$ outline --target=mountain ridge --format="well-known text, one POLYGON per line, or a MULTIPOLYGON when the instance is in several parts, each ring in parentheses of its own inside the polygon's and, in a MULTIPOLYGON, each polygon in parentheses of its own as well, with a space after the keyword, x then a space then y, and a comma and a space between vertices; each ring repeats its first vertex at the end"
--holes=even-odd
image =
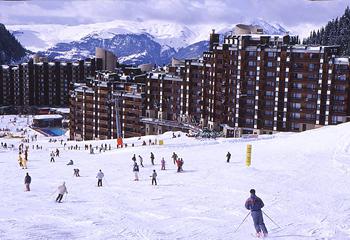
MULTIPOLYGON (((32 42, 42 44, 44 47, 38 53, 46 56, 51 60, 76 60, 94 56, 95 52, 95 47, 102 47, 115 53, 118 57, 121 63, 136 65, 149 62, 160 65, 169 63, 172 57, 181 58, 195 58, 202 55, 203 51, 208 50, 208 41, 209 35, 212 29, 211 25, 203 25, 189 26, 172 23, 160 23, 152 21, 143 22, 117 21, 117 20, 101 25, 102 23, 77 26, 68 26, 64 29, 57 25, 50 26, 40 25, 36 29, 32 26, 10 26, 14 33, 23 43, 27 43, 29 48, 32 42), (52 42, 52 35, 57 35, 58 42, 52 42)), ((267 34, 285 34, 288 32, 280 24, 270 24, 261 19, 255 19, 251 24, 261 26, 267 34)), ((226 34, 233 29, 233 24, 218 24, 216 27, 218 33, 222 34, 226 34)))

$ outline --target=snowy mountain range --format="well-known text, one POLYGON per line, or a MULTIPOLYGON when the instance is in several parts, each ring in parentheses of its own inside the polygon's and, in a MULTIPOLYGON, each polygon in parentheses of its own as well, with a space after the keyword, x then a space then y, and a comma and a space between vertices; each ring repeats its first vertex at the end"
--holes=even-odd
MULTIPOLYGON (((173 23, 161 23, 153 21, 121 21, 117 20, 112 22, 80 25, 76 26, 56 25, 11 25, 7 26, 22 44, 28 49, 46 55, 51 59, 71 60, 82 59, 89 57, 93 57, 95 53, 95 47, 103 47, 113 52, 117 55, 120 62, 128 64, 153 63, 161 65, 169 62, 172 57, 181 58, 192 58, 200 56, 208 47, 208 40, 211 30, 215 28, 217 33, 226 34, 232 30, 235 24, 201 25, 189 26, 173 23)), ((288 31, 278 24, 271 24, 259 19, 248 23, 262 27, 265 33, 270 34, 284 34, 288 31)))

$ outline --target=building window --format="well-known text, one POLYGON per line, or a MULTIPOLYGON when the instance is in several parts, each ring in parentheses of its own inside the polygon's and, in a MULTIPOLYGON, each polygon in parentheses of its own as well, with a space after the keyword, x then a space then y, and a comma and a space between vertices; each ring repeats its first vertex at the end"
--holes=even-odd
POLYGON ((313 71, 315 68, 315 64, 311 64, 313 63, 309 64, 308 69, 310 70, 308 71, 313 71))
POLYGON ((306 120, 315 120, 316 119, 316 115, 314 114, 306 114, 305 116, 306 120))
POLYGON ((300 109, 301 107, 301 103, 291 103, 291 107, 294 109, 300 109))
POLYGON ((343 85, 336 85, 335 88, 336 91, 345 91, 346 87, 343 85))
POLYGON ((266 91, 265 94, 265 96, 274 96, 274 92, 272 91, 266 91))
POLYGON ((273 125, 273 121, 269 120, 264 120, 264 125, 267 126, 272 126, 273 125))
POLYGON ((293 83, 293 88, 298 89, 302 89, 302 84, 300 83, 293 83))
POLYGON ((254 120, 252 119, 245 119, 245 122, 248 124, 253 124, 254 122, 254 120))
POLYGON ((334 100, 339 101, 343 101, 346 99, 344 98, 346 97, 342 96, 335 95, 334 98, 334 100))
POLYGON ((249 71, 248 74, 248 76, 255 76, 255 72, 253 71, 249 71))
POLYGON ((248 66, 253 67, 257 66, 256 65, 256 62, 254 61, 248 61, 248 66))
POLYGON ((267 63, 267 67, 273 67, 273 62, 269 61, 267 63))
POLYGON ((344 74, 342 75, 337 76, 337 80, 341 81, 345 81, 346 79, 346 75, 344 74))
POLYGON ((256 52, 254 51, 248 51, 248 56, 253 57, 257 56, 256 55, 256 52))
POLYGON ((302 97, 301 93, 292 93, 292 98, 299 99, 301 99, 301 95, 302 97))
POLYGON ((298 123, 293 123, 292 121, 291 125, 291 129, 294 130, 299 130, 300 128, 300 124, 298 123))
POLYGON ((273 111, 266 111, 263 113, 267 116, 272 116, 273 115, 273 111))
POLYGON ((276 53, 274 52, 268 52, 268 57, 276 57, 276 53))
POLYGON ((272 72, 268 71, 266 75, 268 76, 266 77, 274 77, 275 76, 275 72, 272 72))
POLYGON ((293 119, 300 119, 300 113, 296 113, 292 112, 291 114, 290 112, 290 117, 293 119))

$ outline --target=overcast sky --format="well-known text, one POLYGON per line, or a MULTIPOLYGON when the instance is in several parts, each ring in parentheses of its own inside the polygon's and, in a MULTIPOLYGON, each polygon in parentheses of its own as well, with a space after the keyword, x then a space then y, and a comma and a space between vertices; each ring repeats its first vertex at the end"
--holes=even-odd
POLYGON ((19 24, 65 24, 72 25, 110 21, 118 19, 125 20, 136 20, 140 21, 149 20, 155 20, 181 23, 189 25, 194 25, 202 23, 229 23, 248 22, 252 19, 261 18, 269 22, 277 22, 288 29, 301 28, 304 26, 320 26, 325 24, 329 20, 343 14, 346 6, 350 4, 350 0, 336 0, 320 1, 298 0, 142 0, 90 0, 83 1, 77 0, 73 1, 65 0, 33 0, 31 1, 0 1, 0 22, 6 25, 19 24))

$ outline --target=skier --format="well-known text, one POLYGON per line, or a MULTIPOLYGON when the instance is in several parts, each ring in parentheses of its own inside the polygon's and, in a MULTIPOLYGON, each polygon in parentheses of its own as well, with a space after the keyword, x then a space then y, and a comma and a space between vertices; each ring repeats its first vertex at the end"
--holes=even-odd
POLYGON ((51 156, 50 162, 55 162, 54 155, 55 155, 54 152, 51 152, 50 156, 51 156))
POLYGON ((183 171, 182 166, 183 166, 183 162, 182 158, 178 158, 180 159, 176 160, 177 166, 178 167, 177 172, 179 172, 183 171))
POLYGON ((150 155, 152 165, 156 165, 154 163, 154 157, 155 159, 153 152, 151 152, 151 157, 150 155))
POLYGON ((135 164, 136 162, 136 158, 135 153, 132 158, 132 159, 134 162, 135 164))
POLYGON ((139 169, 139 167, 137 163, 135 162, 133 167, 133 171, 135 175, 135 177, 134 181, 139 181, 138 175, 139 169))
POLYGON ((56 149, 56 156, 59 157, 59 149, 56 149))
POLYGON ((79 171, 81 170, 78 169, 74 169, 74 176, 79 177, 80 177, 79 171))
POLYGON ((74 165, 73 160, 71 160, 66 164, 69 165, 73 165, 73 163, 74 165))
POLYGON ((24 180, 24 181, 26 189, 26 191, 30 191, 30 188, 31 178, 27 172, 24 180))
POLYGON ((251 215, 253 219, 255 230, 256 228, 256 236, 259 237, 267 237, 268 233, 268 232, 264 223, 262 210, 260 209, 264 207, 264 203, 263 202, 260 198, 255 195, 255 189, 251 189, 250 191, 251 197, 246 200, 245 205, 246 208, 251 211, 251 215))
POLYGON ((161 170, 165 170, 165 163, 164 156, 161 161, 161 170))
POLYGON ((143 158, 139 155, 138 155, 141 167, 144 167, 143 162, 143 158))
POLYGON ((177 158, 178 157, 176 153, 174 151, 172 156, 174 164, 175 166, 177 158))
POLYGON ((156 170, 153 170, 153 172, 151 176, 150 176, 152 179, 152 185, 155 185, 153 184, 157 185, 157 179, 156 181, 157 175, 156 170))
POLYGON ((56 199, 56 203, 57 202, 61 203, 63 196, 65 193, 68 194, 68 192, 64 181, 63 184, 58 187, 58 193, 59 193, 56 199))
POLYGON ((23 166, 21 154, 19 154, 19 160, 18 158, 19 166, 23 168, 23 166))
POLYGON ((102 187, 102 180, 104 176, 104 173, 100 170, 102 169, 100 169, 96 177, 98 180, 98 184, 97 182, 98 186, 98 187, 102 187))
POLYGON ((25 158, 24 159, 22 155, 21 159, 22 161, 22 169, 27 169, 27 162, 25 158))
POLYGON ((227 163, 229 163, 231 156, 230 152, 228 152, 226 156, 227 158, 227 163))

